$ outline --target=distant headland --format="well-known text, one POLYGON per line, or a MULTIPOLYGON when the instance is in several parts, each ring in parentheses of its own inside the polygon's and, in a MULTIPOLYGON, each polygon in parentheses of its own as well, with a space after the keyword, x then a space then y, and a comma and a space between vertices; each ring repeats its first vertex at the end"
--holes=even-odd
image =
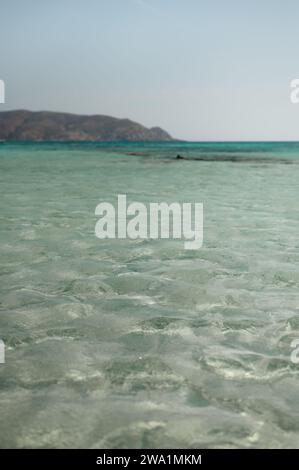
POLYGON ((0 112, 0 141, 103 141, 170 141, 174 140, 168 133, 159 127, 148 128, 129 119, 124 119, 101 115, 82 115, 58 112, 19 110, 0 112))

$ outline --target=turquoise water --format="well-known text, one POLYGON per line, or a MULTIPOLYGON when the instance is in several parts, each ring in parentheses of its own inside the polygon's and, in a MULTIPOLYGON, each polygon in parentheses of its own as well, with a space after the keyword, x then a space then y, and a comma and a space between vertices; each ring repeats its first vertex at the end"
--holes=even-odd
POLYGON ((173 142, 168 144, 0 144, 1 216, 0 237, 0 335, 6 346, 6 364, 0 364, 0 447, 86 447, 90 448, 137 447, 235 448, 299 447, 299 366, 291 362, 291 341, 299 337, 299 205, 299 143, 191 144, 173 142), (204 202, 204 245, 199 251, 186 251, 181 240, 98 240, 94 234, 96 205, 102 201, 116 202, 117 194, 127 194, 128 202, 204 202), (176 160, 177 153, 187 160, 176 160))

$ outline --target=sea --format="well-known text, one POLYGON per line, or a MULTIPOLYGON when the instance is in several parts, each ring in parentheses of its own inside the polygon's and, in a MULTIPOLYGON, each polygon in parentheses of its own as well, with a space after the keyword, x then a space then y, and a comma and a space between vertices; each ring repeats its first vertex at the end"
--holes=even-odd
POLYGON ((190 143, 173 141, 162 143, 91 142, 85 143, 0 143, 0 337, 5 348, 5 363, 0 364, 0 448, 85 448, 98 449, 127 448, 299 448, 299 357, 296 352, 299 340, 299 143, 270 142, 232 143, 190 143), (101 201, 116 204, 118 194, 126 195, 128 202, 202 202, 204 211, 203 242, 201 249, 186 250, 181 239, 100 239, 95 236, 96 207, 101 201))

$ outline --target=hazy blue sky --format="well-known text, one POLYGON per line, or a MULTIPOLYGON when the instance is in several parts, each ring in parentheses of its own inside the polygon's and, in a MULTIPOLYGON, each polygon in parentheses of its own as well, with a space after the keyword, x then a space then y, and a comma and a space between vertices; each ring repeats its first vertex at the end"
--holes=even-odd
POLYGON ((195 140, 299 139, 299 105, 291 105, 289 97, 289 81, 299 76, 299 0, 69 0, 0 0, 0 78, 6 82, 6 105, 0 105, 0 110, 22 108, 37 110, 56 110, 92 114, 98 113, 130 118, 149 126, 160 125, 176 137, 195 140))

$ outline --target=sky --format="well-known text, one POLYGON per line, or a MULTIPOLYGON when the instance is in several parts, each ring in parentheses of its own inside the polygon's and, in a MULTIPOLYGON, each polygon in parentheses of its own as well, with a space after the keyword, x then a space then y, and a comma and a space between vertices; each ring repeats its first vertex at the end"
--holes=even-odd
POLYGON ((299 77, 299 0, 175 0, 0 0, 0 77, 5 83, 5 104, 0 104, 0 111, 12 109, 47 110, 91 114, 100 114, 129 118, 146 126, 160 126, 177 138, 189 140, 299 140, 299 104, 295 105, 290 102, 290 81, 299 77))

